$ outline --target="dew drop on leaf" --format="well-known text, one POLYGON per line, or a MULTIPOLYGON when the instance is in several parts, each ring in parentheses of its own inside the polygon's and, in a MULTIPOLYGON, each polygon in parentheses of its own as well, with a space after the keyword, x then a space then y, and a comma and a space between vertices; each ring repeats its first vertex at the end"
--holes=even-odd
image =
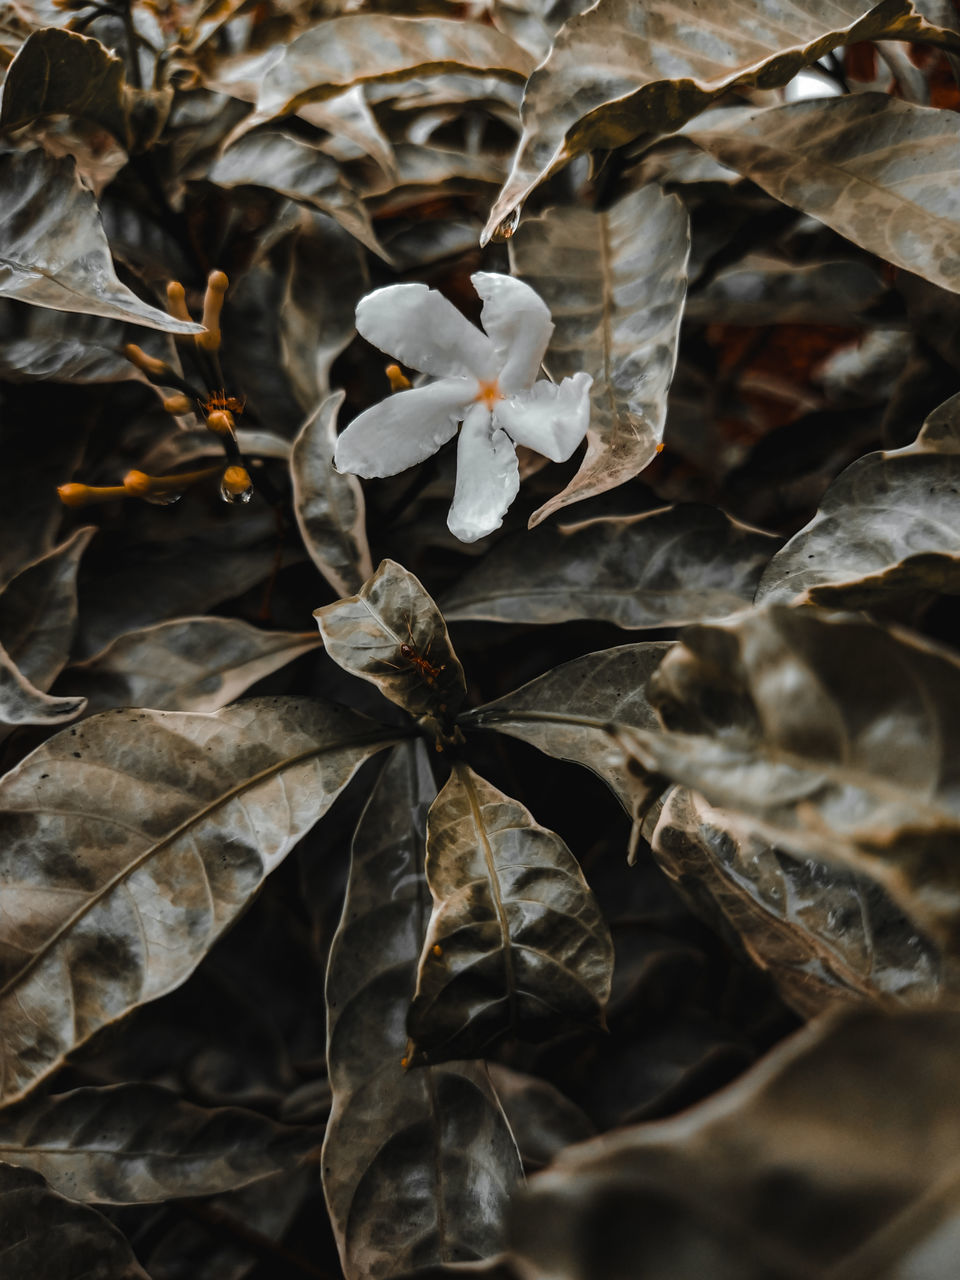
POLYGON ((515 208, 510 214, 499 223, 491 235, 491 239, 495 242, 504 242, 512 238, 517 228, 520 217, 520 212, 519 208, 515 208))

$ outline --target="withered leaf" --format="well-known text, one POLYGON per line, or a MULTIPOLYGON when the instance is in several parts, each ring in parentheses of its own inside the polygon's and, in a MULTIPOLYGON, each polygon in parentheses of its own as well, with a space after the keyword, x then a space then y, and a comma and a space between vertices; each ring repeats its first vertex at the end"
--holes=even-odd
POLYGON ((0 295, 64 311, 116 318, 152 328, 183 334, 203 333, 203 326, 174 318, 158 308, 144 302, 118 280, 93 194, 79 182, 74 162, 68 158, 55 159, 39 148, 19 152, 0 152, 0 295))
POLYGON ((222 1194, 295 1166, 314 1153, 319 1155, 320 1128, 283 1126, 255 1112, 236 1107, 204 1108, 184 1100, 168 1089, 148 1084, 128 1084, 99 1088, 82 1088, 51 1097, 28 1099, 0 1112, 0 1160, 39 1172, 53 1190, 71 1200, 106 1204, 137 1204, 190 1196, 222 1194))
POLYGON ((951 744, 960 712, 960 662, 945 651, 905 633, 894 632, 854 616, 768 604, 720 625, 689 627, 650 680, 647 693, 667 727, 663 732, 623 728, 616 736, 635 764, 696 789, 711 803, 737 816, 741 827, 798 856, 826 859, 877 881, 917 927, 943 949, 945 983, 955 986, 960 886, 954 849, 960 820, 951 744))
POLYGON ((13 1102, 56 1068, 65 1055, 108 1022, 180 985, 293 845, 327 809, 363 761, 391 740, 388 730, 315 699, 258 698, 210 715, 154 711, 106 712, 51 738, 0 781, 1 877, 5 887, 0 944, 0 1101, 13 1102))
POLYGON ((560 28, 549 55, 528 80, 521 111, 523 132, 511 172, 493 209, 483 235, 484 243, 502 224, 514 222, 528 194, 555 170, 586 149, 619 147, 638 137, 670 133, 737 85, 769 89, 786 84, 799 70, 839 46, 900 32, 911 10, 907 0, 885 0, 874 7, 864 0, 803 0, 786 8, 775 0, 727 0, 706 10, 695 0, 678 0, 665 10, 639 6, 631 0, 601 0, 560 28))
POLYGON ((252 186, 268 187, 293 200, 304 202, 331 217, 367 247, 385 257, 362 201, 342 176, 339 165, 315 146, 279 129, 263 129, 247 134, 226 148, 209 169, 208 176, 211 182, 223 187, 252 186))
POLYGON ((0 1163, 0 1237, 4 1242, 4 1280, 37 1280, 41 1277, 56 1276, 58 1280, 149 1280, 122 1233, 103 1216, 87 1206, 73 1203, 47 1188, 42 1177, 32 1171, 0 1163))
POLYGON ((420 960, 416 992, 407 1017, 414 1061, 433 1062, 460 1056, 479 1056, 506 1033, 529 1039, 545 1038, 572 1025, 602 1018, 612 979, 613 951, 609 929, 573 855, 557 834, 538 825, 525 807, 495 788, 460 762, 429 811, 427 831, 426 877, 433 897, 433 909, 420 960))
POLYGON ((609 621, 627 629, 671 626, 729 615, 751 601, 765 566, 780 543, 778 538, 740 523, 716 508, 691 504, 662 508, 632 516, 601 517, 565 525, 552 525, 502 541, 462 578, 443 602, 444 615, 452 621, 476 619, 544 624, 579 618, 609 621))
POLYGON ((0 645, 0 736, 5 726, 37 724, 42 725, 62 723, 73 718, 81 712, 85 705, 85 698, 72 696, 60 697, 52 696, 37 688, 26 678, 0 645))
POLYGON ((332 97, 354 84, 375 80, 403 78, 453 70, 478 70, 524 79, 533 68, 533 58, 510 39, 491 27, 472 22, 439 18, 422 19, 368 14, 339 17, 320 23, 298 36, 284 49, 282 57, 266 72, 261 83, 257 105, 258 117, 269 118, 294 111, 302 105, 332 97))
POLYGON ((429 914, 429 893, 422 873, 427 812, 436 790, 422 743, 397 747, 385 766, 355 834, 347 894, 327 973, 328 1057, 334 1099, 323 1150, 324 1187, 346 1280, 375 1280, 426 1264, 488 1256, 496 1249, 509 1190, 521 1175, 517 1150, 481 1064, 458 1062, 406 1072, 401 1064, 406 1049, 405 1014, 415 986, 417 961, 429 914))
POLYGON ((655 731, 660 724, 645 695, 646 683, 671 646, 671 642, 651 642, 621 646, 585 655, 563 664, 497 700, 460 715, 461 727, 493 729, 525 741, 554 757, 574 761, 592 770, 609 785, 631 814, 637 801, 637 780, 626 770, 621 752, 612 748, 608 727, 612 721, 655 731))
POLYGON ((209 616, 177 619, 132 631, 120 636, 98 655, 69 669, 67 687, 86 697, 89 711, 98 712, 114 707, 147 707, 160 710, 214 712, 239 697, 254 683, 321 644, 313 633, 266 631, 236 619, 209 616))
POLYGON ((642 471, 655 456, 665 428, 667 394, 675 367, 690 245, 689 218, 678 196, 666 196, 654 182, 623 198, 605 213, 578 208, 556 209, 526 224, 510 245, 515 271, 538 291, 550 308, 556 326, 546 360, 551 375, 558 379, 584 369, 594 377, 586 455, 571 483, 530 518, 532 526, 564 506, 618 486, 642 471))
POLYGON ((329 656, 344 669, 376 685, 384 695, 415 717, 432 716, 442 721, 455 714, 467 694, 463 670, 451 646, 444 620, 437 606, 416 577, 393 560, 384 560, 358 593, 313 612, 329 656))
POLYGON ((658 863, 694 902, 720 916, 737 934, 753 960, 772 975, 783 997, 803 1016, 812 1016, 831 1006, 871 1001, 881 1006, 934 1004, 944 997, 938 952, 902 914, 876 880, 810 859, 793 857, 753 835, 738 832, 736 817, 714 808, 695 793, 678 786, 669 793, 650 841, 658 863))
POLYGON ((757 588, 756 603, 811 603, 831 607, 862 609, 887 605, 898 596, 914 596, 930 591, 960 592, 960 395, 933 411, 913 444, 895 451, 870 453, 854 462, 829 487, 815 516, 770 561, 757 588))
POLYGON ((76 578, 80 559, 96 529, 89 526, 78 530, 63 543, 21 570, 0 593, 0 644, 28 681, 44 692, 48 691, 68 659, 77 623, 76 578))
POLYGON ((844 1280, 950 1275, 954 1265, 957 1212, 957 1143, 960 1138, 960 1115, 955 1086, 955 1065, 960 1046, 960 1014, 920 1012, 892 1018, 873 1013, 821 1020, 783 1042, 734 1085, 674 1119, 623 1129, 566 1150, 516 1198, 509 1233, 512 1260, 522 1276, 569 1280, 666 1274, 676 1280, 795 1280, 844 1276, 844 1280), (923 1063, 923 1088, 917 1088, 918 1063, 923 1063))
POLYGON ((798 102, 757 111, 729 108, 713 112, 686 131, 691 138, 717 159, 752 180, 776 198, 815 217, 861 247, 948 290, 960 293, 960 217, 953 194, 960 177, 960 120, 953 112, 909 104, 877 92, 798 102))
POLYGON ((373 572, 364 519, 365 508, 362 487, 355 476, 338 472, 333 465, 333 453, 336 440, 338 415, 346 394, 338 390, 325 399, 307 420, 294 443, 291 458, 294 510, 307 552, 326 580, 342 595, 357 590, 373 572))
POLYGON ((72 31, 46 27, 31 34, 22 45, 7 71, 0 103, 0 129, 12 131, 32 123, 39 118, 61 114, 88 119, 108 130, 121 144, 130 145, 123 61, 95 39, 72 31))

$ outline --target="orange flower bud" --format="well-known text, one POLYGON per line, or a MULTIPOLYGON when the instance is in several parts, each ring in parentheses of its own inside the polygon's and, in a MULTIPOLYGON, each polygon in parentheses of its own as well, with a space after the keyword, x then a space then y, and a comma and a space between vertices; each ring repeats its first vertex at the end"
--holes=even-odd
POLYGON ((196 336, 197 347, 209 352, 218 351, 221 343, 220 318, 224 296, 228 286, 228 278, 224 272, 216 270, 209 274, 204 300, 202 322, 208 332, 196 336))
POLYGON ((400 368, 397 364, 391 364, 386 367, 385 372, 390 384, 392 393, 412 388, 412 383, 402 372, 400 368))
POLYGON ((174 317, 187 322, 192 320, 186 304, 184 287, 179 281, 171 281, 167 287, 168 312, 174 317))
POLYGON ((135 343, 127 343, 123 349, 128 360, 144 372, 155 377, 161 377, 174 373, 163 360, 150 356, 135 343))
POLYGON ((235 429, 235 421, 232 414, 226 410, 214 410, 206 417, 206 425, 214 433, 220 435, 234 435, 235 429))
POLYGON ((168 413, 175 416, 183 415, 189 413, 191 409, 191 400, 184 394, 180 393, 178 394, 164 398, 162 402, 164 410, 168 413))

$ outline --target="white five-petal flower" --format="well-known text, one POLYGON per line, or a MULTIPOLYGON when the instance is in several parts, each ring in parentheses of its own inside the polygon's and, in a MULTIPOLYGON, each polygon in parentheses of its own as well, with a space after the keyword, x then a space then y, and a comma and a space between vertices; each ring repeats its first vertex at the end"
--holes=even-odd
POLYGON ((338 438, 334 459, 337 469, 368 478, 390 476, 426 460, 460 430, 455 491, 448 519, 449 529, 463 542, 473 542, 498 528, 520 485, 515 444, 521 444, 557 462, 566 461, 586 434, 590 413, 591 376, 580 372, 556 385, 537 376, 554 327, 547 306, 532 288, 511 276, 479 272, 470 277, 483 302, 480 331, 441 294, 420 283, 384 287, 362 298, 356 312, 357 329, 367 340, 408 367, 436 377, 437 381, 397 393, 359 415, 338 438))

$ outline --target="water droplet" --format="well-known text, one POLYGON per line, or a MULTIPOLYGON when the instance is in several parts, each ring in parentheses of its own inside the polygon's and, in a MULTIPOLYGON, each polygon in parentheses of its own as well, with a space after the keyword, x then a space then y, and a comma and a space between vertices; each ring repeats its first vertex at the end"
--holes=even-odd
POLYGON ((220 490, 220 495, 223 501, 233 504, 244 504, 249 503, 252 498, 255 489, 251 483, 247 487, 238 490, 229 486, 225 481, 221 481, 220 490))
POLYGON ((512 238, 517 228, 520 218, 520 209, 516 206, 497 226, 492 233, 491 240, 495 242, 505 242, 512 238))
POLYGON ((183 490, 169 490, 159 492, 139 495, 146 501, 155 505, 160 505, 165 506, 172 505, 179 501, 183 494, 183 490))

